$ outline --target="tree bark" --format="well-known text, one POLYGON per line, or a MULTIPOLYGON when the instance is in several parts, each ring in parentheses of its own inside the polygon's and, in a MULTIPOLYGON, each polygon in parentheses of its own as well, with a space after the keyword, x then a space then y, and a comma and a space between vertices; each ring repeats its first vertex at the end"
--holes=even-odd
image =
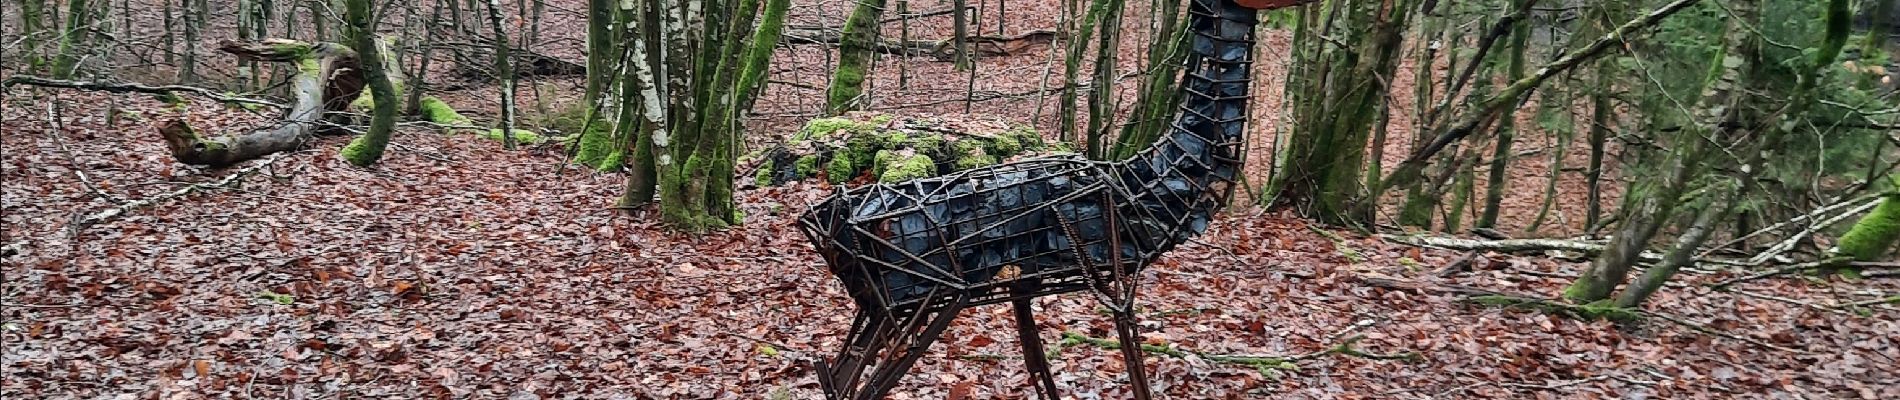
POLYGON ((1115 94, 1114 77, 1118 62, 1120 28, 1125 0, 1103 0, 1109 3, 1108 8, 1100 21, 1099 39, 1088 101, 1089 105, 1084 154, 1091 159, 1102 160, 1106 156, 1103 141, 1114 124, 1117 106, 1111 101, 1115 94))

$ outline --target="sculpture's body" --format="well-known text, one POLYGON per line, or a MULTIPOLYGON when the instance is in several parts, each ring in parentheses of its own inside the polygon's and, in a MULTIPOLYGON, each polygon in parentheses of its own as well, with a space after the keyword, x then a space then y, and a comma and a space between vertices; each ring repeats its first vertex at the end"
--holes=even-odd
MULTIPOLYGON (((1035 159, 908 182, 852 188, 815 206, 801 220, 802 226, 855 301, 859 312, 840 356, 820 368, 820 381, 833 399, 879 399, 938 336, 963 307, 1013 301, 1029 369, 1044 398, 1054 397, 1055 389, 1030 312, 1029 298, 1092 288, 1115 315, 1121 341, 1136 341, 1131 308, 1137 273, 1158 256, 1204 230, 1240 172, 1251 67, 1251 45, 1256 10, 1225 0, 1193 0, 1190 12, 1191 49, 1181 86, 1183 102, 1172 131, 1135 157, 1111 164, 1069 157, 1035 159)), ((1138 348, 1122 346, 1137 398, 1148 398, 1138 348)), ((1291 5, 1292 0, 1263 0, 1273 5, 1291 5)))

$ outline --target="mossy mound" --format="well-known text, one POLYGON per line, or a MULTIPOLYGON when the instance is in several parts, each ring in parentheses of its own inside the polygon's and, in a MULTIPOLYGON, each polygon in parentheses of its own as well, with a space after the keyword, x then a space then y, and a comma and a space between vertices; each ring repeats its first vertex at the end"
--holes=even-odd
POLYGON ((904 119, 883 115, 854 115, 844 117, 819 118, 810 121, 786 143, 741 157, 740 162, 750 168, 753 184, 768 186, 810 178, 822 178, 832 183, 865 182, 894 183, 993 165, 1016 158, 1045 155, 1053 151, 1034 129, 1026 126, 1007 125, 1002 129, 964 131, 945 127, 942 122, 930 119, 904 119))

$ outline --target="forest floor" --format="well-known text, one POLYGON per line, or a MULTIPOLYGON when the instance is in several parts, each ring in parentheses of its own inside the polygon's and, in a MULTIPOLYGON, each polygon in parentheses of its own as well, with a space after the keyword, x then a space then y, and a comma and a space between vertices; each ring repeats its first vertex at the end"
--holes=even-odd
MULTIPOLYGON (((508 152, 491 140, 403 128, 381 166, 354 168, 334 156, 346 139, 332 136, 280 159, 236 188, 205 191, 79 230, 69 228, 76 217, 234 173, 184 166, 172 161, 150 126, 178 116, 211 133, 242 129, 271 119, 200 102, 179 113, 143 98, 21 89, 0 100, 0 245, 26 240, 22 254, 0 259, 0 398, 27 398, 820 398, 813 363, 834 353, 850 322, 850 303, 791 221, 829 191, 811 183, 740 192, 746 225, 700 236, 668 233, 641 210, 629 217, 606 207, 619 192, 623 177, 562 167, 562 151, 548 146, 508 152), (128 111, 109 121, 103 103, 128 111), (43 107, 61 104, 56 125, 43 107)), ((1144 274, 1141 308, 1147 343, 1192 354, 1304 356, 1296 369, 1264 370, 1191 356, 1149 355, 1149 375, 1165 398, 1900 398, 1900 306, 1864 303, 1900 293, 1900 281, 1771 277, 1715 292, 1705 285, 1749 273, 1735 270, 1688 271, 1646 306, 1657 316, 1638 323, 1587 322, 1544 313, 1473 305, 1460 292, 1473 289, 1549 298, 1575 277, 1585 262, 1557 258, 1419 249, 1306 222, 1290 214, 1238 206, 1199 240, 1175 250, 1144 274), (1368 355, 1403 359, 1318 353, 1348 342, 1368 355), (1461 261, 1470 267, 1440 275, 1438 269, 1461 261)), ((969 113, 1053 126, 1054 104, 1038 101, 1046 53, 980 60, 975 76, 926 59, 885 64, 874 75, 874 108, 916 115, 960 114, 969 87, 988 100, 973 102, 969 113)), ((1006 308, 969 309, 894 392, 895 399, 1014 399, 1031 397, 1006 308)), ((813 115, 832 58, 826 52, 781 49, 751 130, 756 141, 782 136, 813 115)), ((1128 399, 1119 352, 1084 344, 1062 347, 1053 364, 1065 398, 1128 399)), ((1520 232, 1540 202, 1548 157, 1536 155, 1559 146, 1531 133, 1521 136, 1502 226, 1520 232)), ((1112 339, 1111 319, 1086 295, 1037 299, 1041 340, 1055 346, 1068 333, 1112 339)), ((1249 163, 1256 180, 1270 166, 1284 56, 1265 50, 1249 163)), ((1564 173, 1552 232, 1580 232, 1580 174, 1564 173)), ((1053 4, 1012 2, 1009 32, 1055 27, 1053 4)), ((544 53, 574 57, 575 14, 552 12, 544 53)), ((836 25, 843 5, 799 0, 794 23, 836 25)), ((579 93, 573 81, 543 81, 521 101, 570 102, 579 93)), ((478 119, 493 107, 493 89, 440 94, 478 119)), ((1395 107, 1387 167, 1409 146, 1411 108, 1395 107)), ((915 35, 932 39, 946 36, 946 26, 918 26, 915 35)), ((1396 93, 1410 93, 1410 64, 1395 77, 1396 93)), ((1286 34, 1267 33, 1262 47, 1285 48, 1286 34)), ((1140 18, 1129 19, 1127 38, 1146 37, 1140 18)), ((1135 79, 1121 79, 1118 99, 1132 98, 1135 79)), ((919 1, 912 9, 937 10, 945 5, 919 1)), ((1131 46, 1120 57, 1140 58, 1131 46)))
MULTIPOLYGON (((812 362, 831 355, 849 323, 848 301, 790 222, 826 191, 809 183, 741 192, 748 224, 701 237, 668 233, 641 216, 626 217, 604 207, 621 178, 559 168, 559 153, 547 148, 507 152, 490 140, 405 129, 381 167, 353 168, 333 155, 344 139, 330 138, 282 159, 238 188, 190 196, 76 232, 65 228, 73 216, 114 206, 104 195, 132 200, 231 173, 175 165, 148 130, 166 111, 127 100, 126 109, 142 111, 108 126, 101 113, 66 110, 57 134, 34 98, 7 99, 0 191, 7 239, 28 239, 24 254, 4 259, 1 396, 43 398, 551 397, 556 398, 819 398, 812 362), (96 194, 73 176, 79 170, 97 184, 96 194)), ((1204 354, 1308 355, 1362 336, 1354 348, 1377 355, 1414 355, 1406 361, 1327 354, 1298 361, 1298 369, 1270 371, 1188 357, 1150 356, 1151 377, 1168 398, 1733 398, 1894 398, 1900 394, 1899 312, 1892 306, 1838 307, 1900 292, 1893 280, 1843 281, 1779 278, 1746 283, 1727 293, 1701 287, 1740 272, 1691 272, 1651 301, 1649 310, 1707 328, 1706 333, 1658 318, 1629 326, 1468 305, 1449 286, 1549 297, 1582 267, 1580 262, 1479 253, 1468 270, 1441 277, 1433 271, 1464 256, 1454 251, 1420 250, 1244 207, 1223 217, 1203 239, 1165 256, 1146 276, 1140 305, 1148 343, 1204 354)), ((1005 308, 969 309, 901 384, 894 399, 1030 397, 1005 308)), ((1070 398, 1126 398, 1119 352, 1082 344, 1063 348, 1053 364, 1070 398)), ((1112 338, 1109 319, 1086 295, 1038 299, 1043 342, 1059 343, 1064 332, 1112 338)), ((187 113, 205 126, 245 123, 218 112, 187 113)), ((61 93, 68 107, 108 102, 102 95, 61 93)))

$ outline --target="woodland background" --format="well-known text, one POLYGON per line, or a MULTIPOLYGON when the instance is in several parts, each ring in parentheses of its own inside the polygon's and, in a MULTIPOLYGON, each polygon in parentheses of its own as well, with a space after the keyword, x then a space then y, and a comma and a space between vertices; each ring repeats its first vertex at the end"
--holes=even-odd
MULTIPOLYGON (((906 177, 852 141, 894 131, 986 144, 933 158, 935 173, 1067 150, 1107 159, 1144 145, 1168 118, 1180 0, 539 1, 7 0, 1 8, 0 101, 0 273, 0 396, 43 398, 339 397, 820 398, 812 362, 831 355, 849 324, 847 299, 791 221, 837 187, 906 177), (284 124, 303 59, 325 53, 319 45, 278 54, 293 62, 248 62, 218 49, 225 40, 257 50, 263 37, 334 43, 385 63, 357 65, 401 80, 381 88, 372 71, 355 103, 305 124, 284 124), (172 121, 185 121, 203 145, 262 126, 296 134, 281 150, 224 163, 193 159, 220 145, 170 147, 158 133, 172 121), (663 85, 637 73, 706 60, 701 48, 758 69, 699 75, 655 97, 638 92, 663 85), (703 139, 704 147, 653 150, 654 127, 703 139), (1047 146, 998 156, 995 140, 1029 131, 1047 146), (667 15, 729 34, 701 39, 671 35, 667 15), (643 165, 674 154, 685 169, 643 165), (779 40, 752 37, 776 24, 779 40), (656 57, 632 57, 636 41, 656 57)), ((1900 232, 1895 82, 1893 0, 1739 1, 1332 0, 1263 14, 1245 185, 1211 232, 1150 268, 1141 304, 1155 387, 1172 398, 1365 398, 1900 398, 1900 283, 1890 253, 1900 232), (1220 355, 1277 355, 1280 363, 1231 364, 1220 355)), ((896 391, 897 398, 1022 398, 1030 394, 1004 309, 970 309, 896 391)), ((1038 300, 1059 383, 1078 398, 1124 398, 1108 315, 1084 295, 1038 300)))

